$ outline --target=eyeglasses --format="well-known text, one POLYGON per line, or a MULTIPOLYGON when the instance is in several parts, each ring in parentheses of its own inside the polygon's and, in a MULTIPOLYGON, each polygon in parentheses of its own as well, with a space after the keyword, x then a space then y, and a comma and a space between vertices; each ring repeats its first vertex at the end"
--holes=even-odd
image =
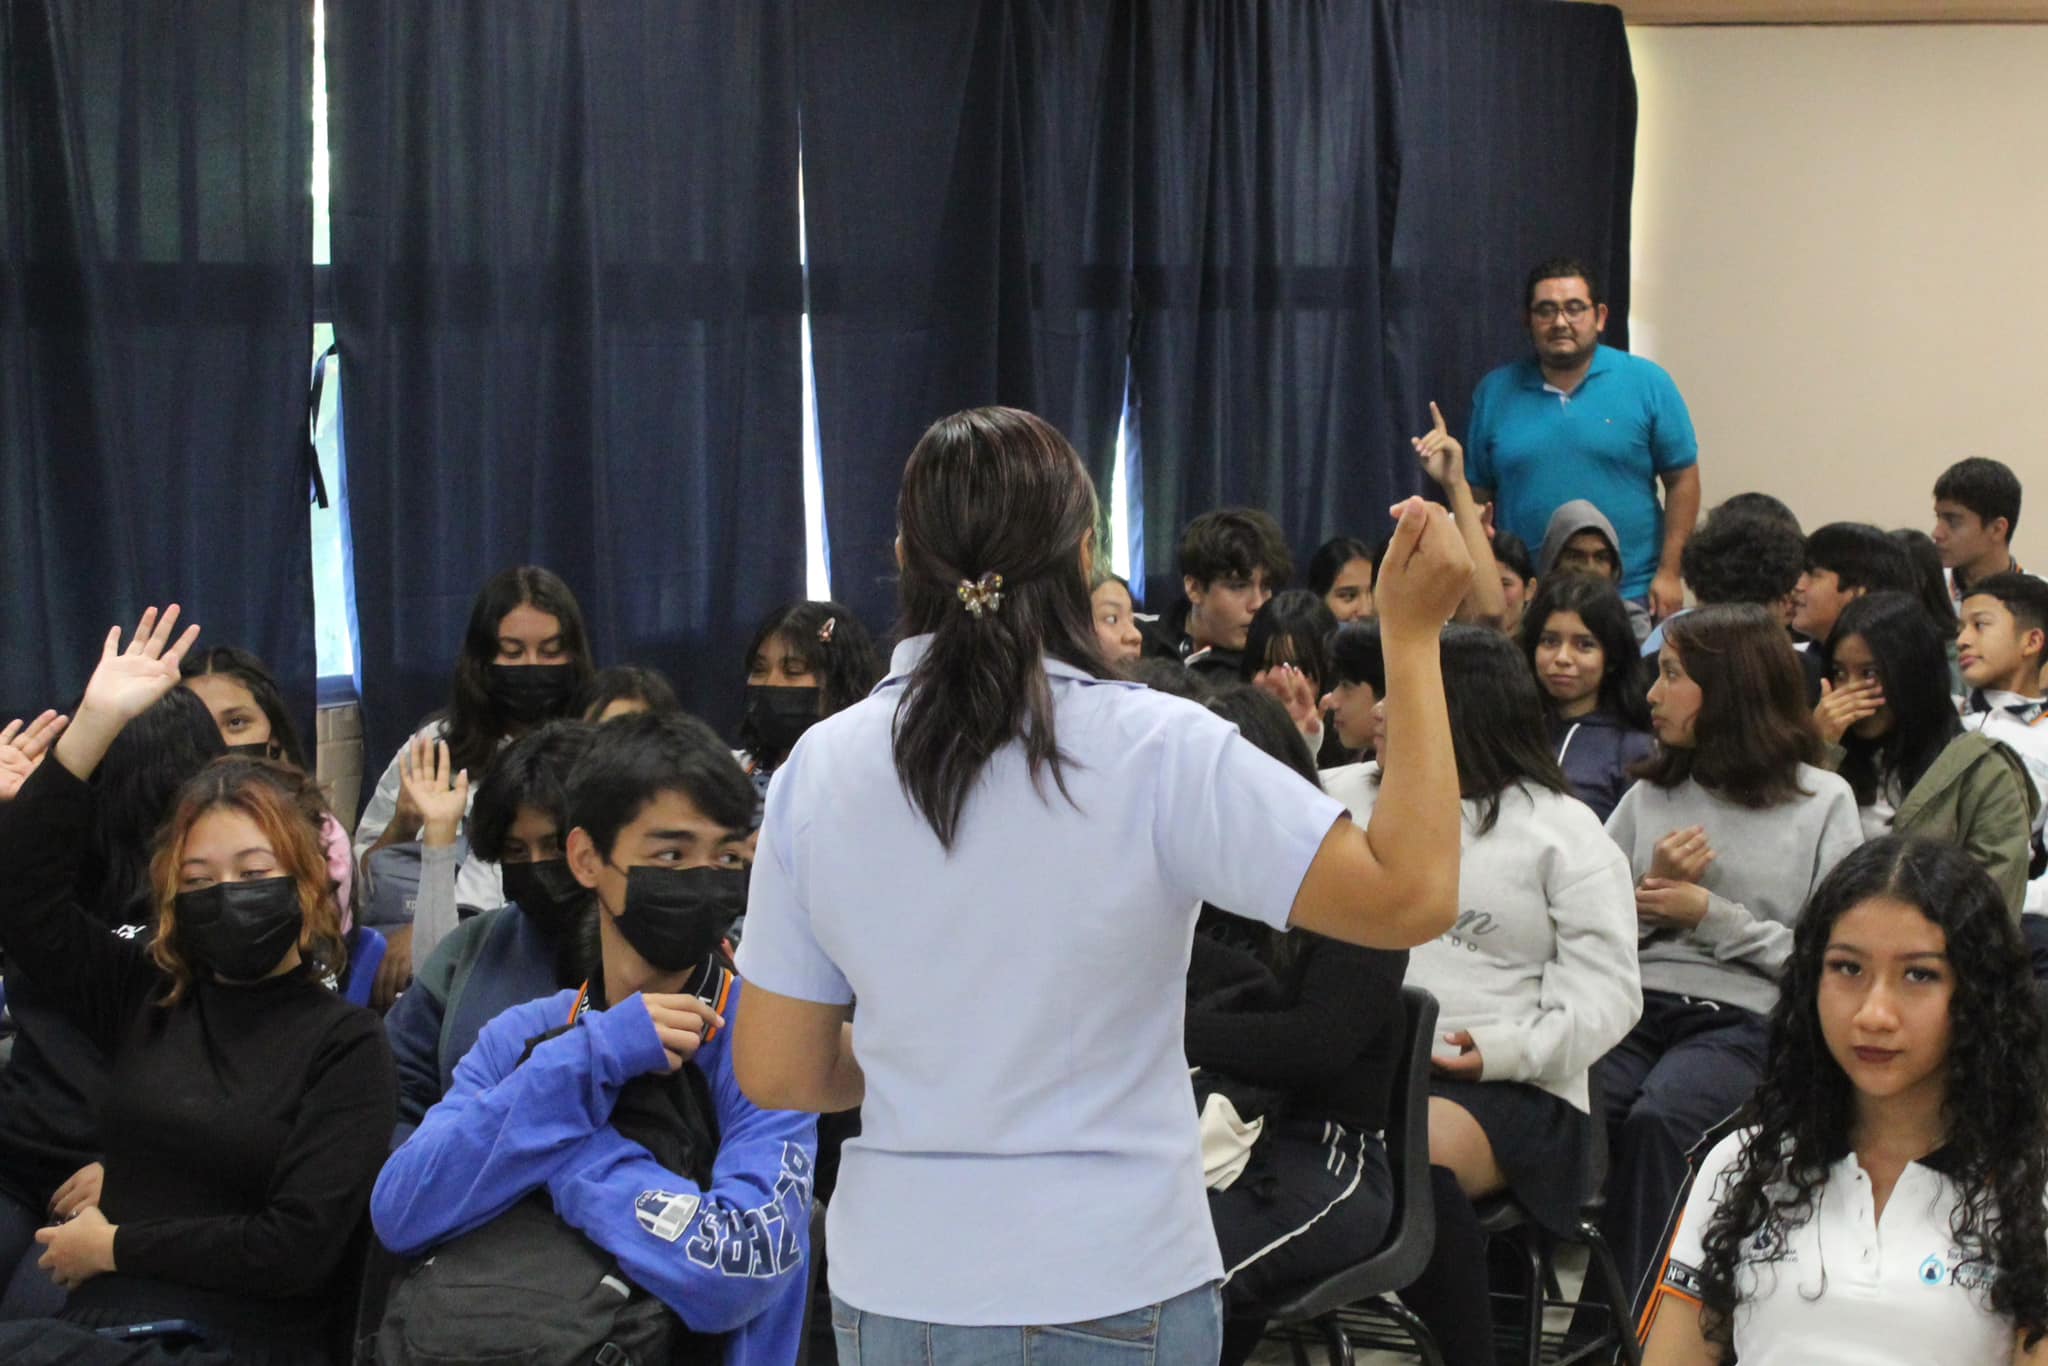
POLYGON ((1531 306, 1530 314, 1540 321, 1548 323, 1555 320, 1561 313, 1575 323, 1591 312, 1594 306, 1586 300, 1573 299, 1561 304, 1551 301, 1545 301, 1531 306))

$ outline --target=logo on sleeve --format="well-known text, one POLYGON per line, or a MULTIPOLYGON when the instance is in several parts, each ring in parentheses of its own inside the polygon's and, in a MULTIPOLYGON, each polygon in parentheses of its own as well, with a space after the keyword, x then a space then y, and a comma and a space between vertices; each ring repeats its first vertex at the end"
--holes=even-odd
POLYGON ((676 1242, 687 1229, 701 1203, 701 1197, 693 1193, 677 1194, 654 1190, 641 1192, 635 1202, 635 1215, 640 1226, 649 1233, 670 1243, 676 1242))

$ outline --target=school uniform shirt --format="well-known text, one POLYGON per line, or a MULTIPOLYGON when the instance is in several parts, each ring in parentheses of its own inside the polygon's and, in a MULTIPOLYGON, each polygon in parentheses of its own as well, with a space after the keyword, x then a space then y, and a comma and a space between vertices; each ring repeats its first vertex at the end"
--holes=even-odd
MULTIPOLYGON (((1833 1164, 1809 1217, 1795 1221, 1774 1220, 1746 1236, 1735 1282, 1739 1300, 1733 1323, 1733 1347, 1743 1366, 2004 1366, 2012 1360, 2015 1326, 1987 1306, 1996 1267, 1967 1260, 1952 1239, 1950 1223, 1959 1196, 1954 1182, 1940 1171, 1940 1154, 1906 1165, 1880 1215, 1876 1214, 1871 1182, 1852 1152, 1833 1164)), ((1754 1129, 1724 1137, 1706 1156, 1692 1188, 1645 1318, 1646 1332, 1660 1313, 1698 1313, 1705 1231, 1727 1193, 1732 1166, 1754 1129)))
POLYGON ((950 853, 904 794, 892 758, 892 725, 929 636, 898 645, 890 674, 869 698, 811 728, 770 783, 738 965, 748 980, 781 995, 840 1006, 859 998, 852 1046, 866 1079, 862 1134, 846 1144, 838 1188, 827 1209, 833 1291, 871 1314, 958 1325, 1056 1325, 1137 1309, 1222 1279, 1208 1203, 1181 1020, 1194 923, 1201 902, 1284 929, 1302 878, 1343 808, 1200 706, 1046 659, 1066 789, 1032 778, 1019 743, 997 751, 970 793, 950 853))
MULTIPOLYGON (((1469 1031, 1483 1058, 1483 1080, 1528 1083, 1588 1112, 1588 1068, 1625 1037, 1641 1014, 1634 899, 1627 863, 1582 801, 1532 785, 1519 784, 1502 792, 1498 817, 1491 829, 1480 834, 1481 803, 1464 801, 1458 918, 1449 932, 1410 951, 1406 983, 1429 991, 1439 1000, 1439 1032, 1469 1031)), ((1371 764, 1324 774, 1326 789, 1349 805, 1355 821, 1367 821, 1380 790, 1371 764)))
POLYGON ((720 1011, 728 1025, 702 1044, 687 1065, 700 1069, 715 1112, 719 1142, 708 1185, 668 1169, 609 1123, 621 1089, 637 1075, 666 1071, 666 1052, 637 994, 612 1009, 577 1013, 579 992, 566 991, 513 1006, 486 1025, 456 1069, 451 1089, 389 1160, 377 1180, 369 1208, 379 1239, 400 1256, 412 1257, 489 1221, 531 1192, 545 1189, 558 1216, 616 1259, 626 1277, 673 1309, 693 1333, 724 1335, 724 1366, 781 1366, 796 1359, 805 1311, 816 1141, 815 1116, 756 1108, 741 1091, 730 1066, 730 1026, 743 1008, 743 988, 736 982, 720 1011), (528 1049, 528 1044, 575 1018, 577 1025, 528 1049))
POLYGON ((1688 779, 1668 789, 1640 780, 1623 796, 1605 828, 1627 857, 1634 880, 1649 875, 1657 843, 1673 831, 1700 825, 1717 856, 1698 882, 1710 894, 1708 911, 1699 925, 1689 930, 1640 928, 1638 948, 1642 987, 1768 1012, 1778 998, 1777 978, 1790 952, 1794 924, 1812 891, 1836 863, 1864 841, 1853 790, 1837 775, 1811 765, 1800 765, 1796 779, 1802 794, 1772 807, 1757 809, 1739 805, 1688 779))

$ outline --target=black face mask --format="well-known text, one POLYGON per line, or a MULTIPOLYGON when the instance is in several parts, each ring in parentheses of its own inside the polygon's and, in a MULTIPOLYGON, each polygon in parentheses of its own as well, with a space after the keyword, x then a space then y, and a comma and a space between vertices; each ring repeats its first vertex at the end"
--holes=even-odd
POLYGON ((563 858, 522 863, 510 862, 500 865, 506 899, 515 905, 549 938, 556 938, 574 923, 589 903, 590 892, 577 882, 563 858))
POLYGON ((194 967, 233 981, 256 981, 272 971, 301 937, 304 915, 295 880, 287 876, 219 883, 205 889, 178 893, 174 900, 177 944, 194 967))
POLYGON ((785 757, 805 732, 820 720, 820 689, 813 687, 778 687, 750 684, 744 690, 743 715, 766 756, 785 757))
POLYGON ((263 759, 277 757, 273 749, 273 742, 266 741, 225 746, 226 756, 241 758, 263 759))
POLYGON ((576 686, 575 669, 572 664, 510 665, 493 663, 488 669, 486 688, 493 702, 508 719, 521 724, 533 724, 560 716, 564 712, 576 686))
POLYGON ((661 972, 679 972, 705 961, 745 910, 748 882, 745 871, 705 867, 678 869, 642 865, 628 869, 625 904, 615 923, 623 937, 652 967, 661 972))

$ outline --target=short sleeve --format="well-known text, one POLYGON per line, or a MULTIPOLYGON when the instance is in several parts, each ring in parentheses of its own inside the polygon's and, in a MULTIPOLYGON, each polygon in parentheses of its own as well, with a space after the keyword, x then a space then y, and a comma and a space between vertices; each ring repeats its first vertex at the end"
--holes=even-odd
POLYGON ((1650 440, 1653 468, 1659 474, 1674 472, 1693 466, 1698 460, 1698 442, 1687 405, 1670 375, 1660 367, 1652 367, 1650 387, 1650 440))
POLYGON ((1197 900, 1284 931, 1302 880, 1334 823, 1346 815, 1344 806, 1290 768, 1256 748, 1229 723, 1188 706, 1165 736, 1155 811, 1155 846, 1162 860, 1161 876, 1197 900))
POLYGON ((1468 485, 1498 493, 1493 455, 1492 416, 1488 399, 1492 381, 1489 375, 1475 388, 1465 441, 1465 470, 1468 485))
POLYGON ((801 757, 793 755, 776 773, 770 783, 750 881, 747 911, 736 963, 744 980, 778 995, 824 1004, 849 1004, 853 999, 851 986, 814 936, 806 884, 792 856, 801 843, 796 790, 802 784, 801 757))
POLYGON ((1701 1297, 1701 1269, 1704 1259, 1704 1234, 1725 1194, 1725 1182, 1744 1144, 1754 1131, 1746 1130, 1725 1136, 1704 1158, 1688 1194, 1655 1288, 1659 1292, 1667 1290, 1699 1303, 1701 1297))

